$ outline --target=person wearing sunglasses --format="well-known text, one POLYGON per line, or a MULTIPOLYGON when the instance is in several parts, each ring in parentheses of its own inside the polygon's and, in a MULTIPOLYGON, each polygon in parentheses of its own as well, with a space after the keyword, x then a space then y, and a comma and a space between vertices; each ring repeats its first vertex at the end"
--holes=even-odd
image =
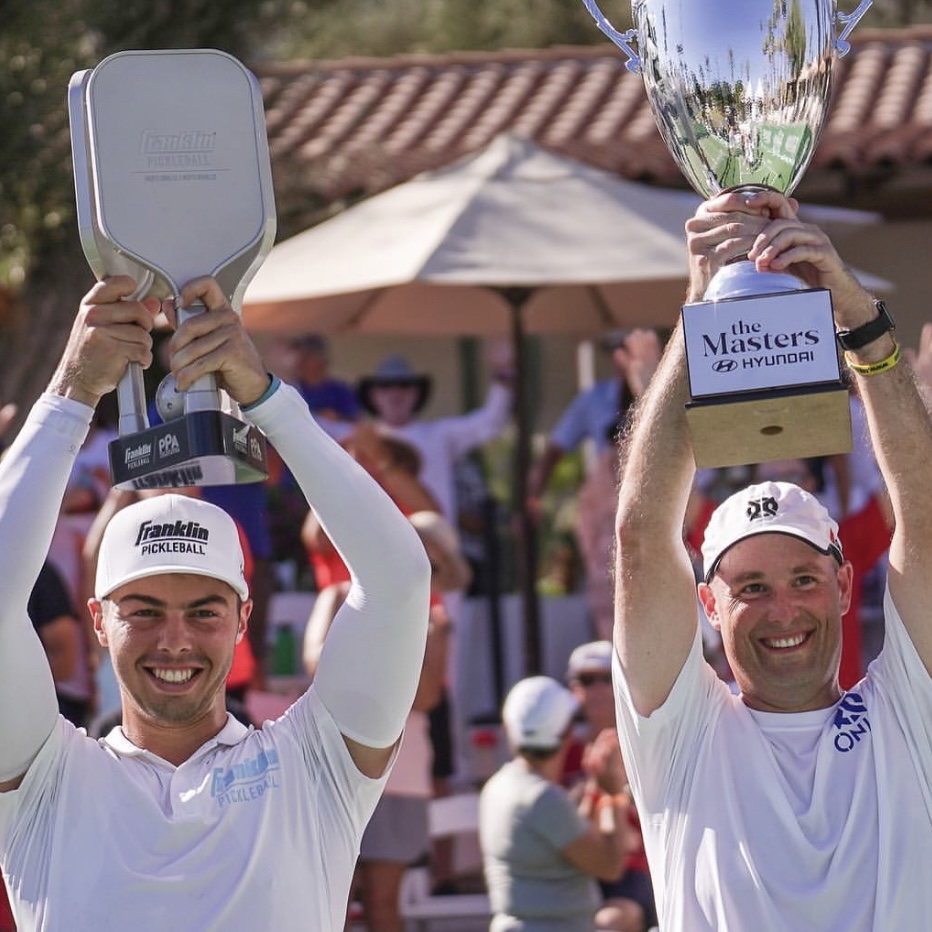
POLYGON ((640 932, 656 924, 653 890, 641 835, 639 817, 631 797, 616 728, 614 696, 612 685, 612 643, 606 639, 580 644, 571 653, 567 665, 566 682, 578 705, 585 731, 570 744, 564 766, 563 782, 576 797, 595 794, 597 803, 604 793, 598 793, 599 779, 605 784, 599 757, 592 750, 597 740, 610 746, 615 762, 609 773, 614 774, 608 785, 615 796, 624 802, 622 812, 629 825, 633 848, 624 858, 621 876, 616 880, 599 882, 603 902, 602 917, 611 917, 610 928, 640 932))

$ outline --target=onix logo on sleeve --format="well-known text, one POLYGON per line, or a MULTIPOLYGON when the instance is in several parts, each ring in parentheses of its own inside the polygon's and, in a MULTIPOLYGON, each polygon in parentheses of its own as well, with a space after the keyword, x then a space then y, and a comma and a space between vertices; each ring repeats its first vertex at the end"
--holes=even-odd
POLYGON ((849 692, 842 699, 836 711, 833 722, 833 726, 836 730, 833 743, 837 751, 844 753, 851 751, 862 739, 870 734, 871 728, 867 713, 867 707, 861 695, 855 692, 849 692))

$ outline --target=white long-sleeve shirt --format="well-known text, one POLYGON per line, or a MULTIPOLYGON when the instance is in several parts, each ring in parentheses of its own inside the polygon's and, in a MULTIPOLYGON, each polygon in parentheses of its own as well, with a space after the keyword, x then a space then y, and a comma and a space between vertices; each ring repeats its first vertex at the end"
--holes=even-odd
POLYGON ((276 929, 329 932, 341 926, 361 834, 386 781, 367 778, 354 766, 342 736, 386 748, 398 739, 417 686, 427 631, 429 564, 416 533, 381 489, 316 425, 295 390, 284 385, 246 416, 264 431, 289 466, 353 574, 353 588, 328 637, 314 686, 280 719, 255 732, 229 719, 223 730, 177 767, 130 743, 119 729, 97 742, 58 717, 47 661, 26 614, 26 601, 51 537, 65 482, 92 415, 90 409, 54 395, 41 398, 0 467, 0 577, 5 597, 0 609, 0 780, 26 773, 19 789, 0 795, 0 858, 20 932, 82 932, 133 929, 137 932, 276 929))

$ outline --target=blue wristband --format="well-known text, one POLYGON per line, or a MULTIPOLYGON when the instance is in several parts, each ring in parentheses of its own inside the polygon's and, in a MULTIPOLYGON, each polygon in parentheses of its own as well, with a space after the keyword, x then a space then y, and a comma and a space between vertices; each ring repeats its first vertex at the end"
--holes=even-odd
POLYGON ((271 380, 270 384, 264 393, 255 401, 247 405, 241 405, 240 408, 243 412, 247 412, 259 406, 269 399, 278 389, 281 384, 281 379, 272 373, 268 373, 271 380))

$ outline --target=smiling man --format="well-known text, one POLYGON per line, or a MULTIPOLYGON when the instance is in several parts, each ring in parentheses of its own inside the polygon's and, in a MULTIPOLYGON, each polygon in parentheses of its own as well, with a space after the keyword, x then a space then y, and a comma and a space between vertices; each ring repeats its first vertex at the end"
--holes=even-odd
POLYGON ((641 820, 662 929, 682 931, 762 929, 768 932, 871 932, 928 926, 932 905, 927 853, 932 842, 932 500, 927 472, 932 458, 932 421, 882 312, 850 273, 822 230, 798 222, 795 203, 774 192, 730 192, 703 204, 687 225, 691 268, 690 301, 701 300, 711 276, 725 263, 746 255, 762 270, 794 271, 810 286, 830 289, 837 330, 866 409, 872 442, 893 503, 896 527, 890 549, 884 648, 862 681, 847 693, 838 687, 843 617, 850 601, 852 576, 833 520, 814 497, 791 483, 767 482, 736 493, 720 505, 706 528, 698 600, 719 632, 740 693, 735 696, 704 660, 696 608, 697 586, 681 533, 695 471, 685 413, 688 391, 682 330, 678 327, 638 411, 624 451, 617 518, 615 665, 617 720, 627 769, 641 820))
POLYGON ((5 596, 0 611, 0 858, 19 932, 164 932, 333 930, 341 927, 362 832, 380 795, 419 680, 426 638, 430 568, 424 549, 410 524, 366 472, 318 427, 297 391, 269 375, 237 316, 212 278, 192 282, 179 296, 187 306, 201 300, 207 309, 180 326, 172 338, 172 369, 182 390, 210 371, 274 444, 352 572, 352 586, 328 637, 313 685, 281 718, 257 731, 239 724, 225 709, 224 686, 236 643, 245 636, 252 607, 236 525, 224 511, 201 500, 171 493, 146 499, 119 511, 103 533, 91 610, 99 642, 108 648, 121 692, 123 724, 97 742, 59 717, 48 664, 26 614, 27 597, 48 548, 69 473, 100 397, 114 388, 129 361, 150 365, 152 320, 158 303, 132 301, 133 280, 118 277, 96 284, 83 303, 59 367, 0 466, 0 581, 5 596))

